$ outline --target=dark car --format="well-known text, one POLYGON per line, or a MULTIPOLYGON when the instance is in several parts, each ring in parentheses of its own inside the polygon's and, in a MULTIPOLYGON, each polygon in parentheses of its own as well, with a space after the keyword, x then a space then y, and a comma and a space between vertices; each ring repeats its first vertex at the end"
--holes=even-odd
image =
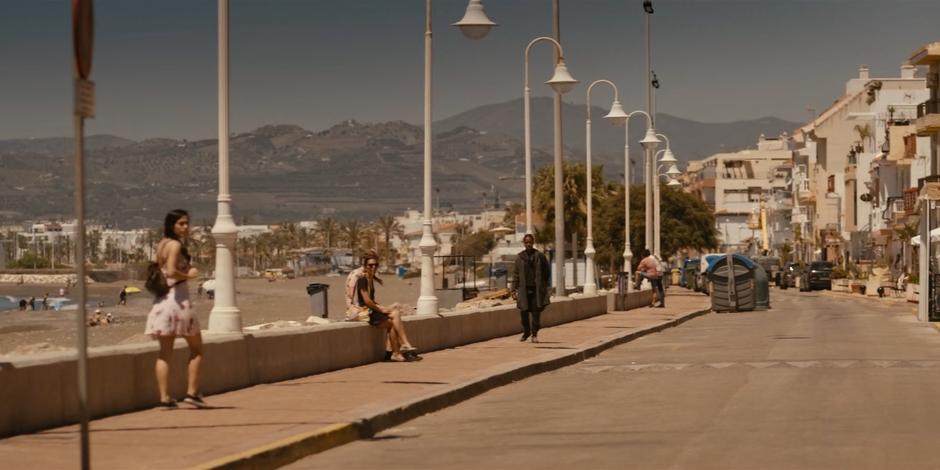
POLYGON ((834 265, 832 262, 826 261, 815 261, 810 263, 808 271, 808 286, 810 290, 823 289, 831 290, 831 278, 834 265))
POLYGON ((802 269, 798 262, 788 262, 783 269, 781 273, 780 286, 783 290, 789 287, 796 287, 796 279, 802 275, 802 269))

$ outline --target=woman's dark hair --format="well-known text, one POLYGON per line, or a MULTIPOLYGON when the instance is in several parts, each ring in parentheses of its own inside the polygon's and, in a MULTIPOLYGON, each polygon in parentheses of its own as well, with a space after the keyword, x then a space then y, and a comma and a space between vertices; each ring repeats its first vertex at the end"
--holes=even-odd
MULTIPOLYGON (((376 251, 371 249, 364 252, 361 256, 361 263, 364 268, 369 260, 375 260, 377 264, 379 261, 379 257, 376 251)), ((377 282, 382 285, 384 285, 384 283, 377 275, 373 274, 373 280, 377 282)))
POLYGON ((164 220, 164 237, 167 238, 179 241, 181 244, 181 253, 188 263, 191 259, 184 241, 179 239, 175 232, 175 224, 183 217, 190 217, 187 211, 183 209, 175 209, 167 213, 164 220))

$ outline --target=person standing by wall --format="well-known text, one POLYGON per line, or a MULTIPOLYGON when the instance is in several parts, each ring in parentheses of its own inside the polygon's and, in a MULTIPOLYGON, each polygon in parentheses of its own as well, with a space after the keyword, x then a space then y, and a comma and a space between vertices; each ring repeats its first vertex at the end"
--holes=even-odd
POLYGON ((546 256, 534 248, 534 235, 526 234, 523 239, 525 249, 518 254, 515 261, 515 275, 513 280, 512 295, 517 302, 517 307, 520 311, 523 334, 519 341, 524 341, 530 338, 533 343, 538 343, 538 332, 540 328, 540 314, 550 302, 549 295, 549 266, 546 256))
POLYGON ((665 292, 662 281, 662 275, 664 271, 662 262, 652 255, 648 249, 644 249, 641 253, 642 259, 637 267, 636 274, 636 285, 639 286, 643 278, 649 279, 652 288, 656 291, 659 299, 659 305, 653 304, 653 307, 664 308, 665 292))

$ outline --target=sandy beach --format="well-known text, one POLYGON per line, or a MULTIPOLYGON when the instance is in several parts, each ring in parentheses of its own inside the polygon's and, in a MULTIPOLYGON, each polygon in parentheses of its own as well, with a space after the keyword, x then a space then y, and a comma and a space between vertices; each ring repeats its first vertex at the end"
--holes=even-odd
MULTIPOLYGON (((328 308, 330 321, 342 321, 345 308, 344 287, 346 275, 338 276, 321 276, 279 280, 271 282, 265 279, 240 279, 236 280, 237 304, 241 311, 243 327, 279 321, 292 321, 303 322, 311 313, 310 299, 305 290, 308 283, 328 284, 328 308)), ((0 311, 0 355, 27 354, 36 352, 74 349, 76 344, 76 311, 0 311)), ((103 302, 102 312, 111 312, 116 323, 88 328, 88 345, 92 347, 151 341, 143 332, 153 298, 145 292, 129 296, 127 306, 117 305, 118 295, 124 285, 144 288, 139 282, 96 283, 88 285, 88 300, 103 302)), ((384 285, 377 287, 376 298, 382 305, 395 302, 414 307, 419 291, 419 278, 400 279, 391 275, 383 275, 384 285)), ((56 296, 60 286, 0 284, 0 295, 23 297, 36 296, 38 302, 44 293, 56 296)), ((200 321, 204 330, 208 325, 208 318, 214 303, 205 296, 199 297, 196 293, 197 283, 191 283, 190 293, 200 321)), ((75 299, 74 290, 68 297, 75 299)))

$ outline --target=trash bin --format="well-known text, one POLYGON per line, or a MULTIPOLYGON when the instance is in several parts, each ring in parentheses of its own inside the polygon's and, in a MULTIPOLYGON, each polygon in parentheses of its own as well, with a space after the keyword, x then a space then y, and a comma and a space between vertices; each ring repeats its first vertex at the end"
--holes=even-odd
POLYGON ((678 268, 673 268, 672 271, 672 277, 670 286, 671 285, 679 285, 680 283, 680 269, 678 268))
POLYGON ((311 310, 311 315, 317 317, 328 318, 328 306, 327 297, 329 285, 320 283, 312 283, 307 285, 306 289, 309 296, 310 296, 311 310))
POLYGON ((712 302, 712 310, 717 312, 746 311, 755 309, 756 292, 755 277, 754 273, 756 264, 744 256, 735 254, 727 254, 726 256, 717 257, 711 260, 708 267, 707 274, 710 294, 712 302))
POLYGON ((770 308, 770 299, 769 280, 768 275, 764 268, 756 263, 754 271, 755 297, 755 310, 766 310, 770 308))
POLYGON ((629 273, 625 272, 617 272, 617 289, 614 301, 614 310, 619 311, 623 311, 627 310, 627 300, 626 300, 630 282, 629 273))

